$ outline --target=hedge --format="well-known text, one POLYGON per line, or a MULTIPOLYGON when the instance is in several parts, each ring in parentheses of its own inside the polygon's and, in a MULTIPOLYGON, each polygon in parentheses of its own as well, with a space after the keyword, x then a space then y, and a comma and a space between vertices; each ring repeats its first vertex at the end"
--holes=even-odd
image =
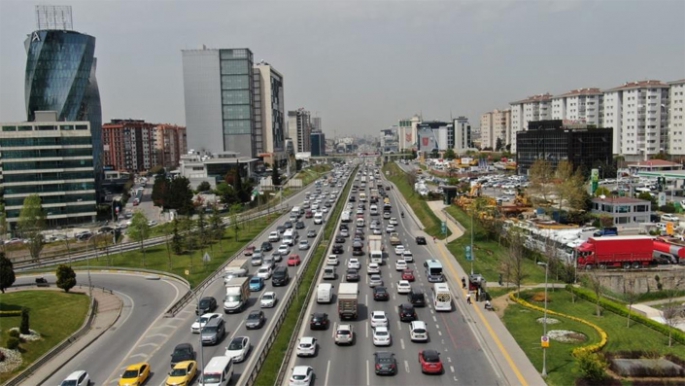
MULTIPOLYGON (((600 336, 600 342, 585 346, 578 347, 572 350, 573 356, 577 357, 583 354, 590 353, 594 353, 602 349, 607 343, 608 337, 606 332, 598 326, 586 320, 554 311, 547 309, 547 314, 559 316, 585 324, 596 330, 600 336)), ((541 307, 533 305, 522 299, 515 296, 515 292, 511 292, 508 297, 513 301, 525 307, 533 309, 544 313, 545 309, 541 307)))
MULTIPOLYGON (((625 305, 616 302, 605 298, 600 298, 599 304, 605 309, 616 314, 627 317, 630 312, 631 319, 667 336, 670 334, 674 340, 682 344, 685 344, 685 332, 681 331, 680 330, 660 323, 635 312, 629 311, 625 305)), ((596 295, 591 291, 587 289, 570 286, 565 287, 581 298, 596 303, 597 301, 596 295)))
POLYGON ((14 311, 0 311, 0 317, 8 317, 21 316, 21 310, 18 310, 14 311))

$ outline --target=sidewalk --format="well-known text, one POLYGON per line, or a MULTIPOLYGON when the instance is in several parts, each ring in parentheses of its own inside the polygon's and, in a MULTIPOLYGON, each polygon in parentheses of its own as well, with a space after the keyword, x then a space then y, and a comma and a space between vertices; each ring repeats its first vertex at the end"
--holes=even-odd
POLYGON ((455 287, 455 291, 461 295, 455 301, 466 317, 470 319, 478 338, 482 343, 484 352, 490 357, 504 379, 511 385, 546 385, 539 372, 528 359, 526 355, 504 325, 495 312, 485 311, 480 302, 475 302, 471 305, 467 305, 464 301, 467 292, 461 286, 459 282, 460 278, 467 276, 467 272, 460 265, 447 248, 446 244, 464 235, 464 229, 442 210, 447 206, 441 201, 429 201, 429 206, 440 219, 445 221, 452 234, 447 240, 432 244, 428 243, 429 248, 436 249, 443 257, 447 263, 457 283, 451 283, 455 287))
MULTIPOLYGON (((123 304, 117 295, 112 294, 105 292, 101 289, 93 288, 92 294, 97 302, 97 307, 96 314, 90 327, 82 336, 51 359, 22 381, 21 384, 28 385, 39 385, 43 383, 73 358, 86 348, 110 328, 119 318, 123 304)), ((79 292, 88 293, 87 287, 80 289, 72 289, 72 292, 79 292)), ((25 287, 24 289, 36 290, 36 287, 25 287)))

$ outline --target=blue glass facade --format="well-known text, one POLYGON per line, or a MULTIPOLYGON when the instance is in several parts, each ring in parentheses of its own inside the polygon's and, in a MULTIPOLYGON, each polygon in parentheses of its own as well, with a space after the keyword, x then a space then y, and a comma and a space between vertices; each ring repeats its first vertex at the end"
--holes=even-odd
POLYGON ((25 43, 27 54, 25 78, 25 102, 28 121, 35 121, 35 111, 57 111, 58 121, 89 121, 91 124, 93 157, 98 177, 102 169, 102 117, 99 91, 95 75, 96 67, 96 58, 94 57, 95 37, 73 31, 55 30, 38 30, 29 35, 25 43))
POLYGON ((311 135, 311 156, 326 156, 325 147, 325 135, 320 132, 312 132, 311 135))

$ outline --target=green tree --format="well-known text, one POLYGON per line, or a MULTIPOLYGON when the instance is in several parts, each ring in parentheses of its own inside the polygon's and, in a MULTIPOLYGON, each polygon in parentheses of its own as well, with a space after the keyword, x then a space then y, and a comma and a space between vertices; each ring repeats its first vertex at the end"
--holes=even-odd
POLYGON ((576 359, 577 360, 576 364, 583 377, 592 384, 601 384, 606 377, 606 369, 608 364, 599 353, 591 353, 583 349, 576 359))
POLYGON ((239 233, 239 215, 242 209, 242 205, 238 204, 235 204, 230 207, 230 224, 234 231, 235 236, 235 240, 238 241, 239 233))
POLYGON ((595 191, 594 196, 597 197, 603 196, 608 197, 612 196, 611 195, 611 191, 607 188, 603 186, 599 186, 595 191))
POLYGON ((176 255, 180 255, 183 251, 183 237, 179 233, 179 222, 175 217, 172 223, 173 223, 173 234, 171 240, 171 248, 176 255))
POLYGON ((638 194, 637 198, 643 200, 650 201, 652 205, 652 208, 656 208, 657 204, 658 204, 656 196, 654 196, 648 192, 642 192, 638 194))
POLYGON ((198 186, 197 191, 200 192, 205 192, 211 190, 211 186, 209 182, 206 181, 202 181, 198 186))
POLYGON ((549 205, 551 196, 554 191, 554 170, 551 164, 545 160, 538 159, 534 162, 529 171, 530 179, 529 190, 532 194, 530 195, 531 199, 545 205, 549 205))
POLYGON ((449 148, 451 149, 446 150, 443 156, 443 158, 447 159, 448 160, 452 160, 456 158, 456 155, 453 149, 449 148))
POLYGON ((281 176, 277 166, 273 166, 272 169, 272 184, 275 186, 280 186, 281 184, 281 176))
POLYGON ((26 335, 30 334, 29 317, 29 309, 25 307, 23 307, 21 311, 20 333, 26 335))
POLYGON ((584 179, 579 169, 573 170, 573 164, 566 160, 562 160, 558 165, 555 171, 554 178, 554 193, 558 202, 558 209, 561 210, 563 205, 570 209, 577 210, 583 210, 585 205, 584 200, 585 196, 584 179))
POLYGON ((501 151, 503 147, 503 143, 502 138, 498 137, 496 140, 495 151, 501 151))
POLYGON ((215 203, 212 207, 212 211, 210 216, 208 220, 210 232, 210 237, 214 240, 219 242, 220 249, 222 247, 221 241, 224 234, 224 226, 223 219, 220 215, 218 207, 215 203))
POLYGON ((61 289, 68 293, 70 289, 74 287, 77 283, 76 278, 76 274, 70 265, 61 264, 57 267, 56 274, 57 281, 56 282, 56 286, 61 289))
POLYGON ((509 252, 506 256, 502 264, 502 272, 508 282, 510 280, 517 286, 517 297, 519 296, 522 283, 528 276, 524 263, 525 258, 524 245, 524 241, 525 237, 520 229, 512 227, 509 231, 507 238, 509 252))
POLYGON ((174 225, 172 222, 168 222, 161 225, 160 226, 162 232, 165 238, 165 243, 167 254, 169 271, 173 270, 173 264, 171 254, 171 248, 170 244, 173 236, 174 230, 174 225))
POLYGON ((167 204, 169 193, 169 182, 165 174, 158 174, 155 178, 152 191, 151 198, 154 205, 160 207, 164 208, 167 204))
POLYGON ((218 185, 217 184, 216 193, 226 205, 231 205, 238 202, 238 197, 232 185, 227 183, 223 182, 218 185))
POLYGON ((0 251, 0 291, 4 294, 6 289, 12 286, 16 279, 15 274, 13 268, 13 264, 10 259, 6 258, 5 253, 0 251))
POLYGON ((149 221, 143 212, 137 211, 133 216, 131 220, 131 224, 129 227, 129 235, 132 240, 139 243, 142 254, 143 267, 146 267, 146 252, 144 246, 144 241, 151 236, 150 235, 151 230, 149 225, 149 221))
POLYGON ((46 216, 42 206, 41 198, 36 194, 28 196, 24 199, 24 203, 19 215, 18 226, 19 230, 24 238, 28 241, 28 248, 33 261, 38 261, 44 245, 44 239, 42 233, 45 227, 45 220, 46 216))
POLYGON ((192 199, 193 193, 191 189, 189 180, 185 177, 177 177, 172 180, 170 185, 167 203, 168 207, 177 210, 178 213, 182 215, 188 215, 192 213, 193 207, 192 199))
POLYGON ((198 236, 198 240, 201 248, 204 249, 207 245, 209 241, 209 234, 207 220, 205 211, 201 207, 197 214, 196 227, 196 231, 198 236))

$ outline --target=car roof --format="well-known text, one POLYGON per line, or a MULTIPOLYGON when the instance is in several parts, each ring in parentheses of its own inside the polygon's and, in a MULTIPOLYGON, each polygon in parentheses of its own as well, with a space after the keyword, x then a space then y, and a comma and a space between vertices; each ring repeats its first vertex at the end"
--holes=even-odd
POLYGON ((146 362, 139 362, 141 363, 137 363, 129 365, 126 369, 127 370, 139 370, 142 366, 147 365, 149 368, 149 364, 146 362))
POLYGON ((383 326, 379 326, 374 329, 374 333, 380 331, 386 331, 387 333, 388 329, 388 328, 383 326))
POLYGON ((196 364, 196 362, 192 360, 188 360, 186 361, 178 362, 178 363, 174 365, 174 369, 179 368, 186 368, 189 364, 191 362, 196 364))
POLYGON ((175 346, 175 349, 188 349, 188 348, 192 350, 193 348, 193 346, 189 343, 180 343, 175 346))
POLYGON ((405 285, 410 285, 409 281, 407 280, 400 280, 398 284, 405 285))
POLYGON ((292 375, 305 375, 310 371, 308 370, 312 368, 309 366, 305 366, 299 365, 301 366, 297 366, 293 367, 292 375))
POLYGON ((412 321, 411 324, 413 328, 424 328, 424 330, 426 326, 425 322, 418 320, 414 320, 416 321, 412 321))
POLYGON ((338 326, 338 330, 344 329, 345 330, 351 330, 352 328, 353 327, 349 324, 341 324, 338 326))
POLYGON ((423 353, 424 357, 428 358, 429 357, 439 357, 440 354, 435 350, 427 349, 429 350, 423 350, 423 353))
POLYGON ((313 337, 305 336, 301 338, 300 339, 300 343, 306 343, 313 344, 315 340, 315 338, 313 337))
POLYGON ((87 371, 82 370, 78 370, 71 373, 65 380, 77 380, 87 371))

